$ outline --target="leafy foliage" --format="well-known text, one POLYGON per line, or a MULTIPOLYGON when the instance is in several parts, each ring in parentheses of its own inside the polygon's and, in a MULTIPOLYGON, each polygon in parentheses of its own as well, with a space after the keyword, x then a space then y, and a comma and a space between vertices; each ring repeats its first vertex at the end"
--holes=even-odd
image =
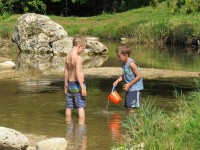
POLYGON ((12 13, 13 12, 12 7, 13 7, 12 0, 0 0, 0 20, 2 20, 8 17, 10 13, 12 13))
POLYGON ((190 14, 196 12, 200 12, 200 0, 176 0, 172 1, 168 0, 167 2, 167 6, 171 8, 171 13, 173 14, 180 13, 182 11, 188 14, 190 14))
POLYGON ((45 14, 45 13, 57 15, 62 15, 66 16, 71 15, 86 16, 97 15, 103 13, 108 13, 121 12, 136 8, 142 7, 150 5, 155 6, 157 5, 157 3, 164 1, 162 0, 113 0, 0 0, 0 16, 1 16, 5 13, 25 13, 29 12, 40 13, 45 14))

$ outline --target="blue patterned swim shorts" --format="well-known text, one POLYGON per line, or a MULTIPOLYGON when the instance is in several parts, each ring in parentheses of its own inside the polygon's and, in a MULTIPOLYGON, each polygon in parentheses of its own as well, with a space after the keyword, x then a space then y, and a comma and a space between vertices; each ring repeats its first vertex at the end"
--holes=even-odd
MULTIPOLYGON (((86 106, 86 100, 85 96, 82 96, 81 92, 81 88, 79 82, 77 81, 69 81, 68 84, 68 89, 66 97, 66 108, 74 109, 75 108, 85 108, 86 106)), ((87 86, 84 83, 85 87, 87 86)))

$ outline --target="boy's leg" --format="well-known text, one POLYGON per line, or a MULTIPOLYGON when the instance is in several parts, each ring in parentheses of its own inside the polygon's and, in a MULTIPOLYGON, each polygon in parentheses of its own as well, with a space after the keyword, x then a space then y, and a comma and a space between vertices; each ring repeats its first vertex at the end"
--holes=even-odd
POLYGON ((67 92, 66 99, 66 110, 65 111, 66 121, 71 122, 71 116, 74 103, 73 100, 74 100, 73 93, 67 92))
POLYGON ((79 116, 79 120, 78 124, 81 125, 85 125, 85 118, 80 118, 79 116))
POLYGON ((71 109, 70 108, 66 108, 65 114, 66 116, 66 122, 71 122, 71 109))
POLYGON ((141 94, 140 91, 129 91, 131 92, 127 92, 126 95, 125 106, 127 109, 127 113, 131 113, 132 114, 136 113, 138 107, 139 107, 141 98, 141 94))
POLYGON ((78 110, 79 118, 85 118, 85 109, 83 108, 79 108, 78 110))
POLYGON ((75 101, 76 105, 78 108, 78 112, 79 118, 85 118, 85 114, 86 100, 84 96, 82 96, 81 92, 79 92, 75 94, 76 96, 75 97, 75 101))

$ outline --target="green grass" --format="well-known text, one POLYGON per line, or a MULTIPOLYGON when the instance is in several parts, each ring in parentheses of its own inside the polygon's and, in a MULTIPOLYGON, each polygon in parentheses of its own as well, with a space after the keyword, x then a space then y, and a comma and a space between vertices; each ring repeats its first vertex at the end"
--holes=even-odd
POLYGON ((196 89, 192 92, 186 95, 180 92, 175 91, 175 96, 179 99, 176 103, 177 111, 169 114, 168 114, 157 108, 152 103, 144 104, 138 109, 138 113, 135 115, 129 115, 126 120, 123 124, 124 129, 126 130, 126 134, 124 136, 123 144, 119 145, 120 149, 129 149, 134 146, 139 144, 144 143, 144 148, 147 149, 165 150, 174 149, 181 149, 185 150, 188 149, 195 150, 199 148, 200 144, 200 105, 199 107, 200 99, 200 82, 196 80, 196 89))
POLYGON ((5 26, 0 29, 0 34, 1 38, 5 39, 9 39, 11 37, 12 29, 10 29, 10 27, 5 26))
MULTIPOLYGON (((69 17, 49 16, 52 20, 62 25, 67 32, 69 36, 73 36, 79 34, 90 36, 97 36, 101 38, 108 39, 118 39, 124 37, 131 38, 134 42, 145 43, 153 43, 162 42, 167 36, 169 41, 173 44, 182 44, 189 38, 193 36, 200 36, 200 13, 196 13, 189 15, 182 13, 174 15, 170 15, 170 9, 163 4, 162 4, 155 8, 148 7, 132 10, 123 13, 113 14, 107 14, 103 13, 102 15, 90 17, 74 17, 76 16, 69 17)), ((0 21, 0 28, 2 28, 6 25, 13 30, 17 19, 20 15, 14 15, 0 21)))

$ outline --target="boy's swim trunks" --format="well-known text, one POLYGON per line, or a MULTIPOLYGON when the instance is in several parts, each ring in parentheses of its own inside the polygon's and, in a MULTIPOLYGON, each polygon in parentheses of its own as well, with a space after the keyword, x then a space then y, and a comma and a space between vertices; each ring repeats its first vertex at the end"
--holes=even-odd
MULTIPOLYGON (((81 92, 81 88, 79 82, 77 81, 69 81, 68 84, 68 89, 66 99, 66 108, 72 108, 70 109, 79 108, 85 108, 86 106, 86 101, 85 96, 82 96, 81 92)), ((87 86, 84 83, 85 87, 87 86)))
POLYGON ((130 91, 126 93, 125 106, 127 108, 135 108, 139 107, 141 98, 141 92, 139 91, 130 91))

